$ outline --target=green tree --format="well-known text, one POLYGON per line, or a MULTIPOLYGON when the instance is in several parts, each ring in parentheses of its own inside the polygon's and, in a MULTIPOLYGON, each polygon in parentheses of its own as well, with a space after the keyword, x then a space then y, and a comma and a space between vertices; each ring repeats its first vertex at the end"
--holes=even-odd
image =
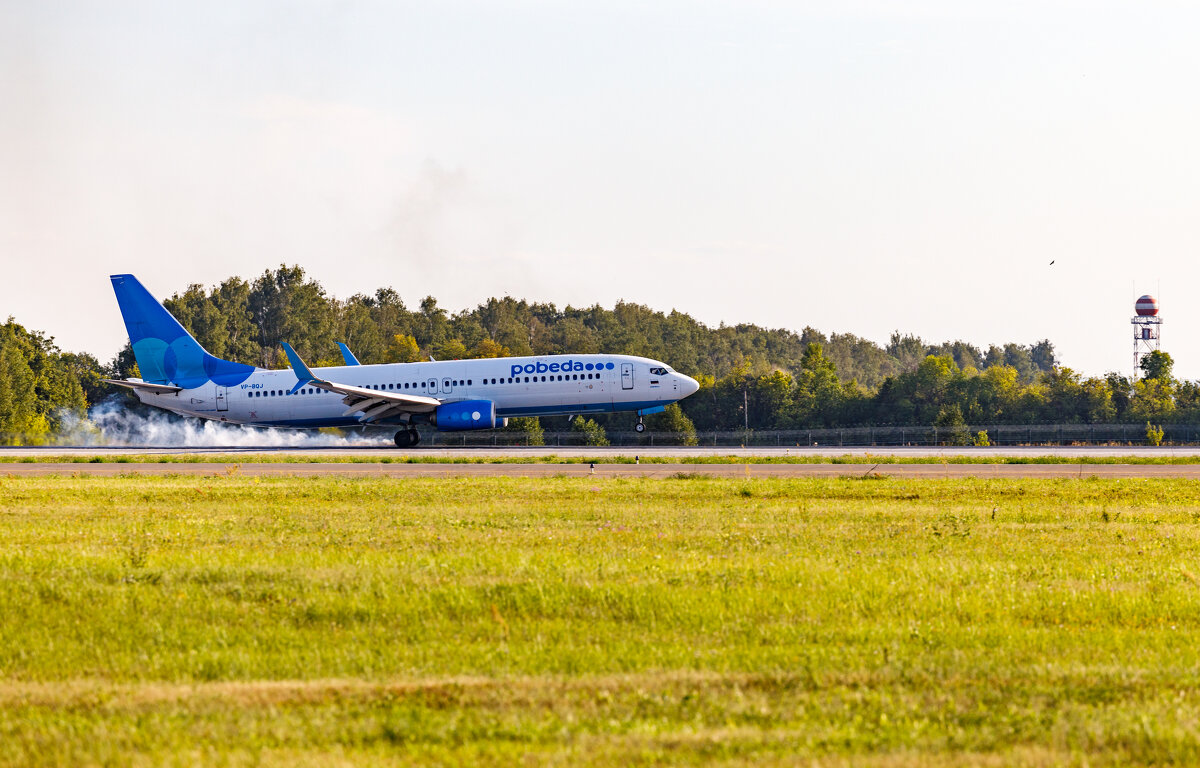
POLYGON ((515 417, 509 419, 504 431, 521 433, 524 444, 528 446, 544 446, 544 431, 537 417, 515 417))
POLYGON ((478 341, 468 355, 475 359, 498 358, 511 356, 510 350, 489 338, 485 338, 478 341))
POLYGON ((40 441, 47 432, 57 428, 68 414, 82 417, 86 406, 86 401, 78 375, 51 339, 40 332, 28 330, 10 318, 6 324, 0 327, 0 345, 9 350, 7 362, 9 386, 14 387, 8 400, 11 408, 8 415, 9 427, 0 426, 0 431, 22 432, 29 440, 40 441), (33 416, 26 419, 26 404, 32 404, 33 416), (27 380, 26 369, 32 377, 27 380))
POLYGON ((393 363, 398 362, 402 363, 415 362, 421 360, 420 350, 416 340, 413 336, 406 334, 395 334, 391 343, 385 355, 385 362, 393 363))
POLYGON ((49 426, 38 412, 35 388, 35 376, 17 342, 11 320, 8 324, 0 327, 0 440, 5 444, 20 444, 27 441, 37 441, 48 432, 49 426))
POLYGON ((1136 382, 1128 413, 1131 417, 1141 421, 1171 422, 1175 414, 1174 389, 1172 380, 1155 377, 1146 377, 1136 382))
POLYGON ((749 399, 750 413, 750 422, 759 428, 774 429, 784 429, 791 426, 795 418, 795 404, 794 400, 795 384, 791 375, 778 369, 769 373, 758 376, 751 385, 753 396, 749 399))
POLYGON ((259 331, 259 342, 261 349, 261 365, 269 367, 286 367, 287 363, 279 343, 286 340, 304 357, 321 362, 340 363, 341 358, 336 349, 333 337, 336 324, 336 312, 332 302, 328 300, 322 287, 314 281, 306 279, 302 268, 282 265, 276 270, 266 272, 253 283, 248 300, 249 310, 259 331))
POLYGON ((373 300, 360 294, 353 297, 342 305, 338 320, 340 340, 347 344, 361 362, 365 364, 375 364, 387 361, 389 345, 371 307, 373 300))
POLYGON ((224 352, 218 356, 250 365, 264 356, 250 307, 250 284, 240 278, 232 277, 221 283, 211 294, 211 300, 220 312, 226 327, 224 352))
POLYGON ((903 335, 896 331, 891 335, 886 351, 895 361, 897 366, 903 371, 913 371, 927 355, 926 345, 920 338, 912 335, 903 335))
POLYGON ((435 352, 437 360, 458 360, 465 359, 469 357, 467 348, 461 340, 457 338, 451 338, 445 340, 436 346, 435 352))
POLYGON ((228 337, 227 323, 221 311, 212 300, 201 284, 190 284, 183 294, 176 294, 162 302, 166 308, 196 339, 205 350, 218 357, 227 357, 228 337))
POLYGON ((1139 365, 1146 379, 1155 379, 1170 383, 1173 383, 1172 373, 1173 359, 1168 353, 1159 350, 1155 350, 1142 357, 1139 365))
POLYGON ((579 416, 571 420, 571 431, 583 434, 584 444, 590 446, 608 446, 610 443, 602 426, 598 424, 595 420, 579 416))
MULTIPOLYGON (((698 444, 698 439, 696 429, 692 421, 687 417, 678 403, 673 403, 666 406, 663 412, 650 417, 648 428, 675 436, 676 445, 694 446, 698 444)), ((662 442, 660 437, 656 442, 662 442)))
POLYGON ((78 383, 84 397, 82 405, 86 407, 97 403, 106 396, 112 393, 115 388, 102 381, 110 375, 92 355, 85 353, 62 353, 59 358, 65 369, 78 383))
POLYGON ((938 427, 937 434, 939 442, 946 445, 967 445, 972 444, 973 440, 960 408, 957 404, 947 404, 942 407, 939 412, 933 424, 938 427))
POLYGON ((801 359, 800 370, 797 377, 794 397, 798 424, 804 426, 828 426, 835 422, 844 398, 844 392, 838 379, 836 369, 832 361, 825 357, 822 345, 810 342, 805 349, 801 359))

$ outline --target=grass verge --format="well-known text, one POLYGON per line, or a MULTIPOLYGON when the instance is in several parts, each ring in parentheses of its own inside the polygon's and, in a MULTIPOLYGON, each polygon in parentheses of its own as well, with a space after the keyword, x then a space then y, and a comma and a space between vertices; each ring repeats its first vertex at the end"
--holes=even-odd
POLYGON ((1200 484, 1176 480, 517 479, 174 477, 0 479, 0 764, 752 764, 934 765, 939 764, 1190 764, 1200 761, 1200 647, 1200 484))
POLYGON ((629 448, 629 453, 620 455, 570 456, 536 453, 525 455, 487 455, 487 449, 480 449, 481 456, 439 455, 435 452, 412 454, 388 455, 385 449, 360 455, 330 454, 313 451, 309 453, 220 453, 61 455, 48 454, 24 455, 12 454, 0 456, 0 464, 23 463, 185 463, 242 464, 265 463, 428 464, 635 464, 848 464, 989 465, 993 464, 1038 465, 1068 464, 1075 465, 1200 465, 1200 454, 1128 456, 986 455, 911 456, 868 453, 833 455, 758 456, 740 454, 685 456, 639 454, 637 448, 629 448))

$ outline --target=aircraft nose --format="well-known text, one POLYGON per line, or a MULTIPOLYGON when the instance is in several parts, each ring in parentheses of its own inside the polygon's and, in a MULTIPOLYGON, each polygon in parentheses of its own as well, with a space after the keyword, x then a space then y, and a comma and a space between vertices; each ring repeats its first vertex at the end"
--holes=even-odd
POLYGON ((681 391, 684 397, 689 396, 698 391, 699 385, 696 380, 686 375, 680 374, 681 382, 681 391))

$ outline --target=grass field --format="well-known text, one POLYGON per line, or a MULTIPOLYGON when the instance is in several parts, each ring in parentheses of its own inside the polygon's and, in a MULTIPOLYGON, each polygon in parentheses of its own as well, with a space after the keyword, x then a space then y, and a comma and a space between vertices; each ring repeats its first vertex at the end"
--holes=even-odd
POLYGON ((38 453, 30 455, 0 455, 0 464, 73 463, 138 463, 245 464, 268 463, 423 464, 551 464, 574 465, 591 463, 606 464, 765 464, 785 465, 832 464, 927 465, 946 464, 979 465, 1001 464, 1024 465, 1072 464, 1087 465, 1200 465, 1200 453, 1189 455, 1162 454, 1109 456, 1003 455, 981 455, 909 456, 886 453, 870 454, 767 456, 748 454, 710 455, 639 455, 637 447, 630 447, 625 455, 569 456, 536 453, 499 456, 481 451, 481 456, 443 455, 433 452, 390 456, 382 449, 357 455, 310 453, 208 453, 59 455, 38 453))
POLYGON ((0 478, 0 765, 306 765, 376 764, 609 765, 1056 765, 1197 764, 1200 749, 1200 485, 1185 481, 808 479, 804 480, 632 479, 261 479, 232 476, 0 478))

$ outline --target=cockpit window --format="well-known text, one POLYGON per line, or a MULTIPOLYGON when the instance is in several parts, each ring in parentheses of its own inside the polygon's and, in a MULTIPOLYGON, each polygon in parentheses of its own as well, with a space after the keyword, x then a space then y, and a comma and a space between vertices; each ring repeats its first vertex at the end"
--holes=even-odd
POLYGON ((665 375, 669 372, 666 368, 660 367, 653 367, 649 369, 651 374, 660 375, 665 375))

